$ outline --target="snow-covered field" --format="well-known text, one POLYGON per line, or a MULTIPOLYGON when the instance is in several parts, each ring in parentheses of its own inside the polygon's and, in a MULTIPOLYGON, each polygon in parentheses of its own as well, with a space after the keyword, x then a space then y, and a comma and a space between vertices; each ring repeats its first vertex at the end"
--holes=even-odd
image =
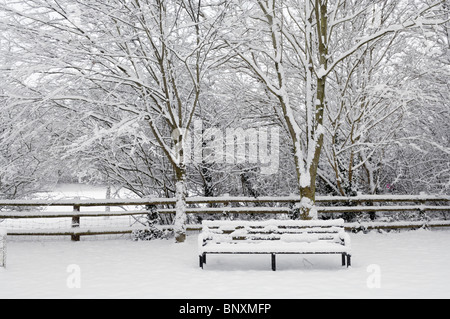
POLYGON ((305 298, 450 298, 450 274, 447 269, 450 262, 450 231, 422 231, 382 234, 376 233, 352 235, 353 265, 350 269, 340 267, 340 256, 277 256, 277 272, 270 271, 270 256, 252 256, 210 255, 204 270, 198 268, 197 235, 191 233, 186 244, 176 244, 171 241, 135 242, 124 240, 68 242, 33 242, 11 241, 8 246, 7 269, 0 269, 0 298, 136 298, 169 299, 264 298, 278 299, 305 298))
MULTIPOLYGON (((25 240, 11 237, 8 242, 7 269, 0 268, 0 298, 142 298, 165 299, 259 299, 336 298, 450 298, 450 273, 448 269, 450 262, 450 230, 425 230, 385 233, 351 234, 352 246, 352 267, 348 269, 341 267, 340 255, 314 256, 277 256, 277 272, 271 271, 270 256, 250 255, 239 256, 223 255, 209 255, 205 269, 200 269, 198 265, 197 233, 190 233, 185 244, 176 244, 172 241, 162 240, 147 242, 134 242, 128 239, 99 240, 75 242, 68 240, 41 238, 25 240)), ((75 189, 71 186, 64 186, 58 197, 63 198, 78 195, 93 198, 101 198, 105 195, 102 189, 75 189)))

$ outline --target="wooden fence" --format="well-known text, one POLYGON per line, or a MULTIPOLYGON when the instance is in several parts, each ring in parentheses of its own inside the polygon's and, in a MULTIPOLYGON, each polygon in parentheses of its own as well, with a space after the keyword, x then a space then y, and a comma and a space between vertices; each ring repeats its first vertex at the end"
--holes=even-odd
MULTIPOLYGON (((114 227, 83 227, 80 218, 130 216, 140 216, 147 215, 151 206, 161 216, 173 216, 175 212, 175 198, 149 198, 145 199, 74 200, 60 200, 56 201, 40 200, 6 200, 0 201, 0 220, 17 219, 71 218, 71 227, 59 229, 8 229, 8 236, 71 236, 73 241, 79 241, 81 236, 97 235, 130 234, 135 230, 145 228, 140 226, 114 227), (45 211, 44 207, 71 207, 70 211, 45 211), (99 207, 109 207, 104 210, 82 210, 86 208, 94 209, 99 207), (132 206, 142 208, 137 210, 125 210, 132 206), (112 212, 113 207, 122 209, 112 212)), ((388 229, 434 227, 450 227, 450 196, 444 195, 385 195, 360 195, 353 197, 317 196, 318 213, 322 217, 345 217, 350 214, 377 213, 388 214, 398 212, 409 214, 419 213, 419 220, 404 220, 393 222, 374 221, 364 222, 350 222, 346 224, 346 230, 369 229, 388 229), (439 220, 431 220, 427 214, 431 212, 438 212, 442 215, 439 220)), ((299 198, 294 196, 280 197, 255 197, 212 197, 193 197, 187 199, 188 208, 186 212, 190 215, 218 215, 223 218, 232 216, 238 219, 240 214, 252 214, 260 216, 276 216, 281 214, 285 217, 292 213, 292 208, 299 198)), ((202 225, 188 225, 187 230, 200 230, 202 225)))

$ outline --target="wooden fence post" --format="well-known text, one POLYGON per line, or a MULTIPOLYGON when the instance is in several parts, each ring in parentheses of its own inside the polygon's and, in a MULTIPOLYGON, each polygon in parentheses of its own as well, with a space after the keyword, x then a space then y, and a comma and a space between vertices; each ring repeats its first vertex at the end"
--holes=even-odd
MULTIPOLYGON (((72 217, 72 228, 79 228, 80 226, 80 216, 78 216, 75 214, 80 212, 80 205, 74 205, 73 208, 74 214, 72 217)), ((72 235, 71 238, 72 241, 76 241, 76 242, 80 241, 80 235, 72 235)), ((78 200, 81 198, 76 198, 74 199, 78 200)))
POLYGON ((6 268, 6 262, 7 246, 6 240, 7 242, 7 233, 6 229, 4 229, 0 228, 0 267, 2 267, 6 268))

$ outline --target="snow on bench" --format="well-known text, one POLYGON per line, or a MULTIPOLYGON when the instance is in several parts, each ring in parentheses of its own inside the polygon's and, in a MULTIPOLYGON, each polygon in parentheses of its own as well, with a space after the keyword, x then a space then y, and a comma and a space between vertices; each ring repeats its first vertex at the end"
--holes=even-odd
POLYGON ((206 254, 272 254, 272 270, 276 271, 276 254, 342 254, 342 265, 349 267, 351 263, 351 255, 350 238, 344 228, 344 220, 340 220, 318 221, 277 220, 261 221, 202 221, 203 229, 198 238, 200 267, 202 268, 206 262, 206 254))
POLYGON ((6 267, 6 244, 7 234, 7 230, 3 228, 0 228, 0 267, 6 267))

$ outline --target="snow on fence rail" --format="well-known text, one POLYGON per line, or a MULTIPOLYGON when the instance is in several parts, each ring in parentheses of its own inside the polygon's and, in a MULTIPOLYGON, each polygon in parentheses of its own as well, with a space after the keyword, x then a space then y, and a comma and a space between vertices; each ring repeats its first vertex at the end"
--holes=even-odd
MULTIPOLYGON (((176 200, 172 198, 146 198, 142 199, 132 199, 58 200, 54 201, 44 200, 0 200, 0 220, 42 219, 47 218, 55 219, 60 218, 71 219, 71 226, 54 229, 43 228, 22 229, 8 229, 8 234, 12 236, 71 236, 73 241, 80 241, 80 236, 122 234, 130 234, 136 230, 144 228, 142 224, 135 226, 125 226, 113 227, 82 225, 81 218, 110 217, 126 216, 131 217, 148 215, 149 211, 145 207, 155 207, 157 213, 161 216, 170 216, 176 213, 174 208, 160 208, 164 207, 174 207, 176 200), (80 208, 118 207, 122 208, 131 206, 142 207, 145 209, 133 210, 124 210, 85 211, 80 208), (53 211, 41 210, 46 207, 72 207, 72 211, 53 211), (26 207, 36 208, 34 210, 19 210, 26 207), (4 210, 13 207, 17 210, 4 210)), ((353 197, 318 196, 316 200, 318 205, 317 209, 320 214, 338 214, 381 212, 418 212, 422 214, 426 212, 450 212, 450 196, 444 195, 360 195, 353 197), (380 205, 382 203, 390 203, 386 206, 380 205), (364 206, 367 202, 371 206, 364 206), (433 205, 429 203, 440 203, 433 205)), ((288 215, 292 213, 292 206, 301 199, 296 196, 251 198, 247 197, 192 197, 187 199, 188 208, 185 213, 196 215, 202 214, 211 215, 246 214, 271 215, 288 215), (231 205, 244 205, 235 208, 231 205), (260 206, 269 205, 273 207, 260 206)), ((426 218, 422 221, 401 221, 394 223, 346 223, 346 229, 376 229, 434 227, 450 227, 450 221, 430 221, 426 218)), ((188 230, 200 230, 202 226, 196 225, 188 225, 188 230)))

